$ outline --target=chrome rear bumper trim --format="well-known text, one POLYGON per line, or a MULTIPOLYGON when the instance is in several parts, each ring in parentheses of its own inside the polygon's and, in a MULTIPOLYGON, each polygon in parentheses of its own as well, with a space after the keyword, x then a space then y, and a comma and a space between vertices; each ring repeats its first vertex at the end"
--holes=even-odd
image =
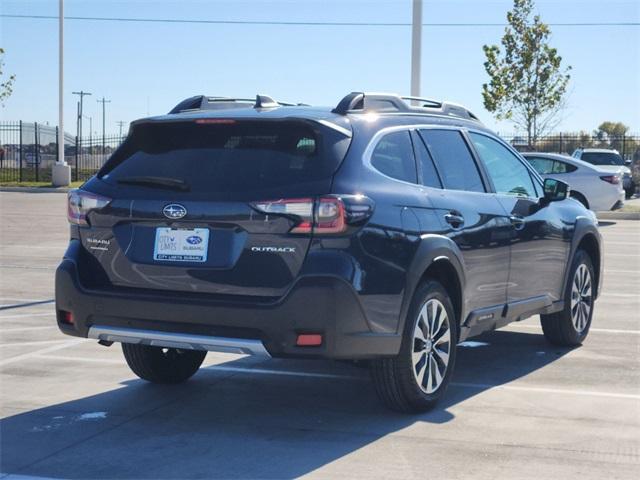
POLYGON ((129 343, 187 350, 198 350, 255 355, 271 357, 261 340, 196 335, 164 332, 158 331, 111 327, 94 326, 89 328, 88 338, 113 342, 129 343))

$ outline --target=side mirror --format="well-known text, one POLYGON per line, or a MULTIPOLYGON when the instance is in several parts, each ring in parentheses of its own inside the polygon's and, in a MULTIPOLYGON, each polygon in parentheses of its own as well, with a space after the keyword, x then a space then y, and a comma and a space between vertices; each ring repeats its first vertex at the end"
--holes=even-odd
POLYGON ((624 162, 624 163, 626 166, 630 166, 632 164, 632 160, 630 159, 626 159, 624 162))
POLYGON ((565 200, 569 196, 570 190, 569 185, 565 182, 552 178, 548 178, 544 180, 543 186, 544 194, 544 199, 549 202, 565 200))

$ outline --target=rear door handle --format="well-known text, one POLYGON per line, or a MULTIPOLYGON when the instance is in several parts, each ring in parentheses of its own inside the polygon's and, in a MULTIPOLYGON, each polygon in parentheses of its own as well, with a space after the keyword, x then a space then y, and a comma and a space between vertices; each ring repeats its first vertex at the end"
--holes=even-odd
POLYGON ((516 230, 522 230, 525 226, 525 220, 523 217, 516 215, 512 215, 509 217, 512 224, 516 230))
POLYGON ((461 227, 464 223, 464 217, 458 213, 456 212, 451 212, 444 215, 444 220, 455 228, 457 228, 461 227))

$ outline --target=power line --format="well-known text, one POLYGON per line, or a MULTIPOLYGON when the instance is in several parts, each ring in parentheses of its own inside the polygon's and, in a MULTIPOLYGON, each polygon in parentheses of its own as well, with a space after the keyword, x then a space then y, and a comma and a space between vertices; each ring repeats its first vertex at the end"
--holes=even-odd
MULTIPOLYGON (((302 21, 267 21, 233 20, 189 19, 146 18, 65 16, 65 20, 91 21, 122 22, 163 23, 188 24, 248 25, 283 26, 327 26, 350 27, 410 27, 412 23, 397 22, 324 22, 302 21)), ((599 27, 640 26, 640 22, 556 22, 546 24, 555 27, 599 27)), ((505 27, 507 23, 466 23, 432 22, 430 23, 422 23, 422 26, 433 27, 505 27)), ((58 16, 39 15, 0 14, 1 18, 34 19, 58 19, 58 16)))

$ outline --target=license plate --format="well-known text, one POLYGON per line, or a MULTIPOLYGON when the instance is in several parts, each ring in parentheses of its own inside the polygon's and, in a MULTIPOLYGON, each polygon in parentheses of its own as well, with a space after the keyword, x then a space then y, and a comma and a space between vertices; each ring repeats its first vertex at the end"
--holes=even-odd
POLYGON ((205 262, 207 259, 209 234, 209 230, 205 228, 183 229, 176 229, 161 227, 156 229, 154 252, 153 259, 157 261, 196 262, 205 262))

